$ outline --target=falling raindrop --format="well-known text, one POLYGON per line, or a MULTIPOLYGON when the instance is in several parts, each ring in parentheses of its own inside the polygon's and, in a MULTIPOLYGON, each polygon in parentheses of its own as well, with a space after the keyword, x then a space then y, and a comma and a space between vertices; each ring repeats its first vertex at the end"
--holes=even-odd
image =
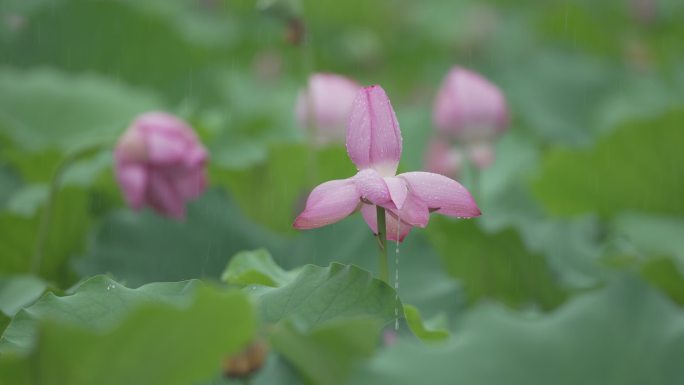
POLYGON ((399 298, 398 294, 399 286, 399 248, 400 240, 399 242, 401 223, 401 218, 399 214, 397 218, 396 234, 395 261, 395 278, 394 282, 395 296, 395 331, 398 331, 399 327, 399 298))

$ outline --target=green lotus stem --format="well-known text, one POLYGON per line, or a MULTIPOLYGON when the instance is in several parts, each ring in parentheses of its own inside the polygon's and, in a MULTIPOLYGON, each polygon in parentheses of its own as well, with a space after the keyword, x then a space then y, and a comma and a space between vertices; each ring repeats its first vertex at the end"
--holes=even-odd
POLYGON ((386 220, 385 209, 379 206, 376 206, 377 220, 377 236, 379 251, 378 257, 379 267, 379 273, 380 279, 386 283, 389 283, 389 271, 388 264, 386 226, 386 220))
POLYGON ((108 146, 112 142, 109 140, 105 143, 101 142, 87 145, 67 155, 58 165, 51 179, 48 192, 48 196, 42 216, 41 216, 33 254, 31 262, 31 272, 38 275, 42 261, 52 222, 52 217, 57 195, 61 182, 61 180, 66 170, 76 161, 82 158, 108 146))

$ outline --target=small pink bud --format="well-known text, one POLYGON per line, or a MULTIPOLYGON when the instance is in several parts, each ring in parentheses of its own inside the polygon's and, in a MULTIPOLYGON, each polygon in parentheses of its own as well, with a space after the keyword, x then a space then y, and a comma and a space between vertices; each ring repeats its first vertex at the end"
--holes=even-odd
POLYGON ((477 73, 458 67, 454 67, 445 78, 434 103, 433 118, 435 124, 442 133, 463 142, 468 142, 480 140, 491 140, 505 130, 508 124, 508 110, 505 98, 501 91, 493 84, 477 73))
POLYGON ((345 139, 346 126, 354 99, 361 87, 353 81, 340 75, 323 73, 316 73, 309 78, 308 87, 304 90, 300 91, 295 108, 295 114, 298 124, 303 128, 313 127, 316 141, 319 145, 336 141, 341 142, 345 139))
POLYGON ((185 217, 185 203, 198 197, 206 187, 205 165, 208 155, 192 129, 184 122, 169 114, 161 112, 148 112, 137 117, 120 138, 114 151, 117 178, 128 205, 137 210, 146 205, 153 207, 157 212, 170 217, 181 218, 185 217))

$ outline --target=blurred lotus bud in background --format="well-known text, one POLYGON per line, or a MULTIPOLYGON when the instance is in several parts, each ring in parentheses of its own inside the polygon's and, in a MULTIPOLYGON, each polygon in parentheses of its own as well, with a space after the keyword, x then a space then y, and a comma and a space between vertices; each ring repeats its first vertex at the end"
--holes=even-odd
MULTIPOLYGON (((452 68, 444 80, 438 92, 434 103, 433 120, 445 144, 453 141, 457 143, 467 155, 470 162, 480 169, 485 168, 493 163, 494 157, 493 141, 507 129, 509 120, 507 103, 503 94, 498 87, 480 75, 472 71, 457 66, 452 68)), ((428 167, 436 167, 440 164, 447 165, 456 161, 449 156, 440 154, 447 153, 434 143, 430 147, 430 152, 437 152, 428 156, 428 167)))
POLYGON ((458 67, 454 67, 444 80, 435 100, 433 118, 435 124, 442 134, 463 142, 490 140, 506 130, 508 123, 508 110, 505 98, 501 91, 493 84, 477 73, 458 67))
POLYGON ((322 73, 317 73, 310 76, 307 88, 301 91, 298 96, 295 108, 295 114, 298 124, 303 128, 307 128, 312 133, 314 142, 318 144, 324 144, 332 142, 343 142, 346 135, 346 125, 354 98, 361 87, 355 82, 341 75, 322 73))
POLYGON ((447 140, 435 138, 429 144, 425 159, 427 172, 428 171, 436 173, 449 177, 456 178, 459 174, 461 170, 463 159, 463 155, 462 151, 455 147, 451 146, 447 140))
POLYGON ((175 218, 185 218, 185 202, 199 197, 206 187, 205 167, 208 155, 206 150, 200 142, 191 127, 179 119, 169 114, 161 112, 148 112, 137 117, 120 138, 114 151, 116 166, 116 176, 127 203, 134 209, 138 210, 145 206, 150 206, 162 215, 175 218))

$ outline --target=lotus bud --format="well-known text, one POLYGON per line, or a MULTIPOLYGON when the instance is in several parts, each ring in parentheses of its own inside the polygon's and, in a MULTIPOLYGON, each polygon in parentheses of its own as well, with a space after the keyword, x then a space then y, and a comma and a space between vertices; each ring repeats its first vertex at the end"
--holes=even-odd
POLYGON ((298 124, 303 128, 310 128, 313 132, 315 144, 326 144, 332 142, 341 142, 345 141, 346 126, 354 99, 361 87, 353 81, 341 75, 322 73, 312 74, 309 79, 307 88, 299 92, 295 108, 295 114, 298 124))
POLYGON ((208 154, 190 126, 172 115, 161 112, 148 112, 137 117, 120 138, 114 151, 117 178, 126 201, 133 209, 138 210, 145 206, 150 206, 162 215, 177 218, 185 218, 185 203, 200 196, 206 187, 206 179, 205 168, 208 154))

